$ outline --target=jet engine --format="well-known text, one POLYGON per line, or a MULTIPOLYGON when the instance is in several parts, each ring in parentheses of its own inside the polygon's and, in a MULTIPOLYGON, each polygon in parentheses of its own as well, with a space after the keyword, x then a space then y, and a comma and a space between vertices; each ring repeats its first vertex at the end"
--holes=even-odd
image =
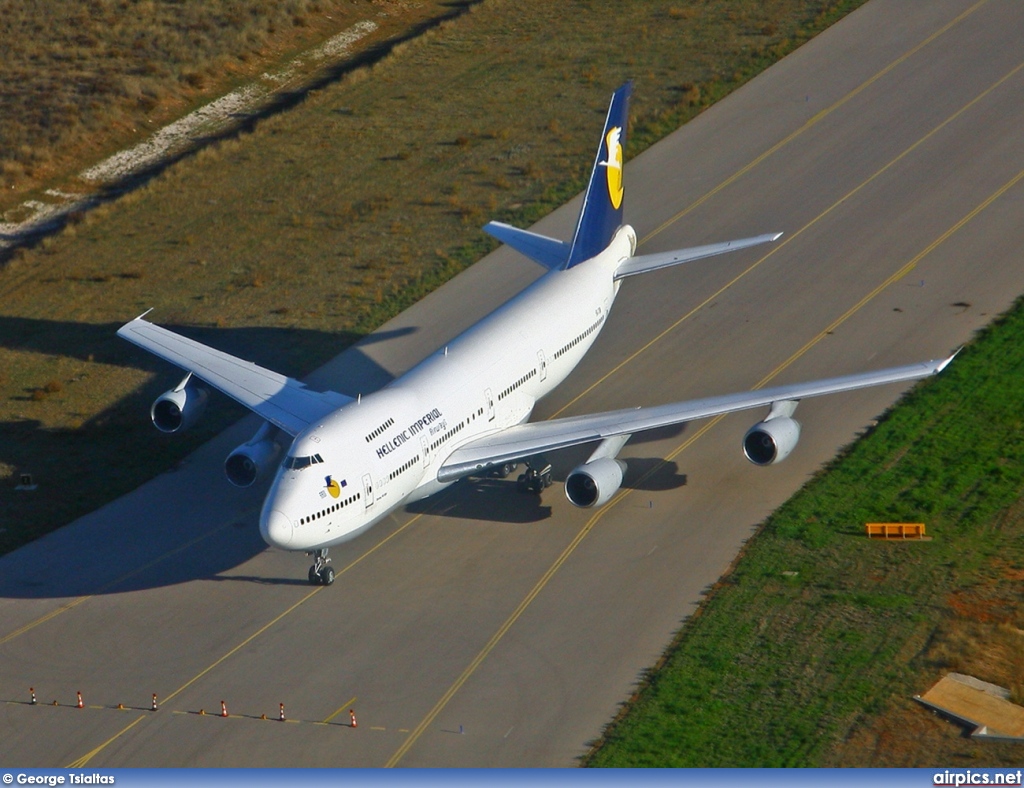
POLYGON ((251 486, 275 460, 280 450, 279 444, 271 438, 272 429, 269 424, 264 424, 251 440, 233 450, 225 460, 225 473, 229 481, 237 487, 244 488, 251 486))
POLYGON ((603 457, 578 466, 566 477, 565 492, 569 501, 577 507, 588 508, 605 504, 619 488, 622 482, 626 463, 610 457, 603 457))
POLYGON ((176 387, 166 392, 156 399, 151 408, 151 420, 158 430, 165 433, 176 433, 186 429, 195 423, 205 410, 208 394, 206 390, 191 380, 193 374, 189 373, 176 387))
POLYGON ((755 465, 766 466, 780 462, 788 456, 798 443, 800 432, 800 424, 791 417, 795 409, 797 403, 788 401, 773 403, 771 411, 765 420, 754 425, 748 430, 743 439, 743 452, 747 459, 755 465))

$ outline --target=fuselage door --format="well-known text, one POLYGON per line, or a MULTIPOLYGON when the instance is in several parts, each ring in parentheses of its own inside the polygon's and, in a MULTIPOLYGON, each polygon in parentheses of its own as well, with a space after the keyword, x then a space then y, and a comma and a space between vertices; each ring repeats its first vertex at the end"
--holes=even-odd
POLYGON ((424 467, 429 466, 429 442, 427 436, 421 434, 420 437, 422 458, 424 467))
POLYGON ((546 379, 547 369, 546 359, 543 350, 539 350, 537 354, 538 358, 539 381, 543 381, 546 379))
POLYGON ((488 421, 493 421, 495 417, 494 398, 491 389, 485 389, 485 396, 487 415, 488 421))
POLYGON ((365 508, 369 508, 373 505, 374 501, 373 486, 372 479, 370 474, 364 474, 362 478, 364 491, 363 489, 365 508))

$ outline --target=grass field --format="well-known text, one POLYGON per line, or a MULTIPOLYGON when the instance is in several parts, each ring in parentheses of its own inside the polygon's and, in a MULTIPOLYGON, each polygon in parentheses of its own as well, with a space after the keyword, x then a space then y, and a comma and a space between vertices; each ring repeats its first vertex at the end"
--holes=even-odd
POLYGON ((1010 688, 1014 702, 1024 703, 1024 418, 1024 301, 1020 303, 938 377, 918 387, 873 430, 770 517, 668 652, 665 660, 587 762, 590 766, 1015 766, 1024 758, 1024 744, 978 744, 964 739, 959 728, 930 714, 910 700, 952 669, 1010 688), (865 539, 864 522, 925 522, 931 542, 885 543, 865 539))
POLYGON ((362 0, 208 0, 182 3, 169 0, 66 0, 56 4, 42 0, 0 0, 0 41, 4 42, 0 68, 0 209, 10 209, 26 195, 69 169, 80 170, 99 155, 134 141, 226 87, 256 76, 273 61, 368 17, 379 19, 382 11, 396 17, 409 16, 408 3, 362 0))
POLYGON ((177 380, 174 372, 114 337, 117 326, 151 306, 162 325, 191 328, 197 338, 291 375, 303 375, 470 263, 491 246, 478 228, 491 216, 526 224, 578 190, 592 150, 594 118, 601 118, 610 91, 628 77, 635 77, 633 154, 849 10, 861 0, 725 0, 628 4, 610 0, 571 3, 573 13, 542 0, 491 0, 399 47, 381 61, 316 90, 293 108, 178 163, 141 189, 87 214, 32 250, 21 250, 0 273, 0 511, 4 511, 0 548, 6 551, 101 505, 171 466, 241 413, 221 398, 190 433, 166 440, 147 423, 148 403, 177 380), (12 490, 22 471, 32 472, 41 488, 35 495, 12 490), (629 33, 631 47, 606 34, 610 25, 629 33))

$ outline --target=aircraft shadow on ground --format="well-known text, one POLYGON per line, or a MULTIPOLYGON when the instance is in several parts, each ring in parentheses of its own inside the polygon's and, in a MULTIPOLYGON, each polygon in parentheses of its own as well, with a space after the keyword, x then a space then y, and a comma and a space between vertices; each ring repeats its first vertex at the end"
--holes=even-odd
MULTIPOLYGON (((150 461, 153 474, 139 478, 145 458, 119 456, 120 446, 151 446, 153 455, 161 454, 162 441, 180 441, 184 436, 161 437, 149 423, 148 410, 153 399, 180 379, 180 371, 115 336, 120 323, 95 324, 0 317, 0 347, 92 362, 155 371, 154 380, 73 429, 55 431, 27 418, 0 425, 0 461, 21 470, 20 443, 43 443, 52 465, 38 469, 39 492, 0 491, 0 504, 15 524, 44 509, 50 521, 69 522, 102 504, 100 498, 84 507, 75 490, 91 488, 116 496, 159 474, 168 462, 150 461)), ((127 534, 127 540, 60 530, 3 560, 13 571, 0 580, 0 598, 58 598, 142 590, 200 580, 302 585, 306 582, 302 563, 297 561, 295 575, 256 577, 229 574, 266 549, 253 516, 265 491, 253 488, 246 504, 249 519, 216 528, 200 522, 170 518, 168 533, 158 534, 148 544, 144 530, 152 527, 145 514, 116 516, 135 519, 98 530, 104 534, 127 534), (38 565, 72 567, 95 551, 102 553, 102 560, 91 569, 79 571, 39 572, 38 565), (36 569, 18 567, 21 555, 38 562, 36 569)), ((285 374, 299 375, 295 359, 320 365, 359 337, 351 334, 256 327, 231 329, 167 326, 170 330, 285 374)), ((456 485, 444 495, 410 505, 406 511, 467 520, 516 524, 539 523, 552 517, 555 506, 566 505, 558 488, 539 495, 518 493, 515 483, 522 466, 507 479, 469 479, 456 485)), ((322 385, 347 394, 368 393, 389 383, 394 376, 357 348, 349 350, 346 363, 333 365, 322 385)), ((651 491, 673 489, 687 483, 675 462, 654 458, 628 458, 622 488, 651 491)), ((209 410, 188 435, 190 448, 211 439, 245 411, 226 398, 214 394, 209 410)), ((562 483, 570 470, 585 461, 594 449, 592 444, 552 453, 553 477, 562 483)), ((631 445, 675 438, 686 429, 679 425, 632 439, 631 445)), ((218 485, 229 484, 219 472, 203 480, 203 494, 217 494, 218 485)), ((408 328, 374 335, 363 342, 396 340, 418 329, 408 328)))
MULTIPOLYGON (((166 471, 176 456, 182 458, 247 414, 245 409, 215 392, 203 417, 185 435, 163 436, 149 422, 149 408, 154 399, 181 379, 183 372, 115 336, 120 324, 96 324, 0 317, 0 348, 96 362, 86 367, 87 384, 65 382, 65 389, 79 384, 102 388, 107 365, 152 370, 155 379, 71 428, 52 428, 33 418, 19 418, 0 424, 0 462, 14 469, 14 480, 0 488, 0 546, 10 549, 24 541, 32 524, 70 523, 166 471), (14 490, 21 473, 31 473, 38 489, 31 491, 14 490)), ((69 538, 64 527, 30 543, 14 556, 33 555, 45 566, 61 565, 60 572, 21 572, 13 565, 17 577, 0 577, 0 597, 59 597, 142 589, 216 576, 248 560, 265 548, 254 520, 244 531, 228 528, 234 538, 203 535, 201 523, 173 523, 176 538, 153 539, 162 549, 174 551, 190 539, 201 539, 203 551, 191 550, 170 562, 159 558, 158 548, 132 555, 129 547, 95 546, 77 536, 69 538), (103 549, 105 560, 120 568, 119 575, 92 575, 68 570, 93 549, 103 549), (153 568, 102 591, 115 577, 154 560, 153 568), (34 553, 42 540, 52 548, 34 553)), ((254 327, 231 329, 168 326, 171 330, 287 375, 299 376, 296 357, 310 366, 322 364, 359 338, 369 344, 400 338, 418 330, 413 327, 361 337, 353 334, 254 327)), ((329 388, 352 396, 373 391, 389 383, 394 377, 359 348, 349 348, 344 364, 331 364, 314 389, 329 388)), ((219 469, 203 479, 204 489, 196 494, 213 494, 228 483, 219 469)), ((144 514, 121 531, 133 536, 148 528, 144 514)), ((36 390, 29 388, 14 396, 30 407, 36 390)), ((260 494, 255 492, 251 506, 258 509, 260 494)))
POLYGON ((467 479, 458 483, 448 492, 439 497, 430 498, 407 505, 406 510, 412 513, 481 521, 520 524, 539 522, 552 517, 552 507, 543 505, 542 497, 532 494, 522 494, 517 491, 514 474, 506 479, 478 478, 467 479))
MULTIPOLYGON (((143 546, 138 539, 130 539, 131 544, 118 544, 114 538, 95 540, 88 529, 71 532, 58 531, 0 559, 5 570, 0 583, 0 598, 44 599, 49 598, 71 598, 149 590, 205 580, 240 579, 226 574, 266 549, 255 522, 239 522, 203 532, 204 523, 183 523, 174 527, 176 536, 163 539, 159 545, 143 546), (47 571, 59 565, 62 571, 47 571)), ((305 582, 304 565, 297 561, 294 578, 252 578, 252 582, 275 583, 305 582)), ((148 525, 141 519, 131 525, 144 529, 148 525)))
MULTIPOLYGON (((292 377, 299 377, 308 370, 320 366, 360 340, 365 344, 375 344, 414 333, 418 329, 411 327, 376 333, 367 337, 351 332, 326 332, 302 329, 257 327, 219 328, 187 326, 160 323, 158 315, 152 320, 170 330, 235 356, 292 377), (303 368, 297 368, 297 358, 303 368)), ((175 367, 115 336, 122 323, 95 324, 0 316, 0 347, 110 365, 137 368, 173 376, 175 367)), ((349 352, 350 359, 330 383, 340 393, 353 395, 372 392, 391 382, 394 376, 358 349, 349 352)), ((25 391, 26 399, 31 397, 32 391, 25 391)))

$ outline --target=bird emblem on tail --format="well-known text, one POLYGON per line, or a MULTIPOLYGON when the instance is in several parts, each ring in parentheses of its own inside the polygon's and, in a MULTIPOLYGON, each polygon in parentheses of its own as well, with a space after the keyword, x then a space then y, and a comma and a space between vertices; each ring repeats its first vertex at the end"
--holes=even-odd
POLYGON ((599 165, 606 168, 606 175, 609 198, 614 209, 618 209, 622 203, 623 193, 622 177, 623 163, 623 153, 620 141, 621 137, 621 127, 616 126, 610 129, 606 137, 607 157, 606 161, 599 162, 599 165))

